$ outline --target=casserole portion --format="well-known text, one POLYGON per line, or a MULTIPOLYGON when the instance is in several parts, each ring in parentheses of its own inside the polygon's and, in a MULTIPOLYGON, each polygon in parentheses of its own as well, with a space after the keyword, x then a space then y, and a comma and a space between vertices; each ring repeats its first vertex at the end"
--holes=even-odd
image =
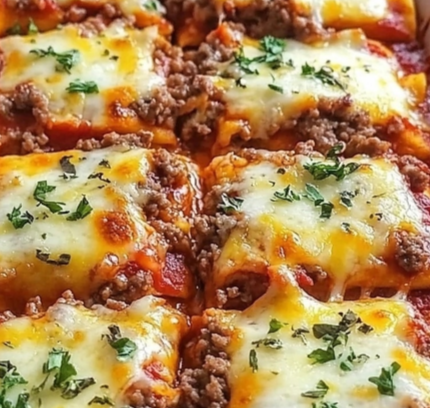
POLYGON ((69 293, 66 299, 61 299, 45 312, 17 318, 5 314, 0 321, 0 340, 2 389, 1 400, 4 406, 42 406, 50 408, 116 406, 144 407, 172 406, 178 401, 179 391, 174 386, 179 360, 179 344, 186 329, 186 321, 183 315, 169 306, 162 300, 150 296, 139 300, 122 310, 114 310, 99 306, 90 310, 72 300, 69 293))
POLYGON ((321 303, 302 292, 289 269, 282 267, 277 270, 271 269, 271 284, 267 293, 243 312, 207 309, 202 317, 194 318, 192 328, 194 336, 185 349, 185 368, 181 376, 183 395, 182 406, 203 408, 212 404, 221 407, 261 408, 270 406, 275 408, 289 406, 298 408, 347 406, 353 408, 383 406, 389 408, 408 406, 416 408, 427 406, 430 400, 430 360, 421 354, 421 346, 428 341, 428 327, 409 301, 394 299, 372 299, 353 302, 321 303))
POLYGON ((250 150, 215 158, 204 174, 206 187, 209 191, 205 198, 205 210, 207 217, 205 240, 200 256, 200 271, 206 283, 206 296, 209 305, 239 308, 250 304, 267 290, 269 267, 276 265, 287 265, 295 271, 302 286, 317 299, 334 301, 342 299, 368 297, 380 289, 405 293, 411 288, 429 288, 430 251, 429 218, 429 168, 413 157, 374 157, 356 156, 350 159, 341 159, 335 147, 326 157, 313 153, 302 155, 286 152, 273 152, 250 150))
POLYGON ((194 296, 194 281, 189 268, 191 263, 190 220, 197 210, 199 193, 195 166, 186 158, 170 154, 162 150, 150 150, 118 146, 89 152, 73 151, 4 157, 0 159, 0 180, 2 195, 0 202, 0 310, 21 310, 28 298, 40 296, 44 305, 50 305, 66 290, 71 290, 78 299, 91 303, 102 303, 115 301, 130 302, 148 293, 184 299, 194 296))

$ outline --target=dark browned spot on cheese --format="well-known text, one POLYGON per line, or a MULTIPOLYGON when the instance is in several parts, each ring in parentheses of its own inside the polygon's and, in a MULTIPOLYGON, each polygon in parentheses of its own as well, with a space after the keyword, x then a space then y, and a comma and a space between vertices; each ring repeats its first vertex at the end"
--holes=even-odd
POLYGON ((126 213, 118 211, 105 211, 97 213, 96 217, 96 227, 103 239, 110 244, 115 244, 119 245, 128 243, 135 239, 136 233, 134 226, 131 219, 126 213))

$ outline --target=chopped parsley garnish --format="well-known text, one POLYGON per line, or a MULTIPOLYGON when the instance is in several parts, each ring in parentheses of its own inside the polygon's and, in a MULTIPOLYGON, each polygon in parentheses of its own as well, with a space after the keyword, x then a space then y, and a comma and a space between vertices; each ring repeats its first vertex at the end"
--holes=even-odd
POLYGON ((295 199, 296 201, 300 200, 300 195, 297 194, 292 190, 290 185, 287 186, 287 187, 282 190, 276 191, 273 196, 275 196, 270 200, 273 202, 280 201, 286 201, 293 202, 295 199))
POLYGON ((345 222, 344 221, 341 225, 341 227, 345 232, 350 233, 352 232, 350 228, 350 224, 345 222))
POLYGON ((289 324, 288 323, 284 323, 274 318, 270 321, 269 325, 269 329, 268 334, 270 334, 278 332, 281 328, 282 328, 289 324))
POLYGON ((330 361, 335 360, 336 358, 333 346, 329 345, 329 347, 325 350, 320 348, 312 351, 311 353, 306 356, 310 359, 313 360, 312 364, 323 364, 330 361))
POLYGON ((315 185, 308 183, 305 186, 305 190, 306 192, 304 196, 305 197, 314 202, 315 206, 317 206, 324 202, 324 198, 319 191, 315 185))
POLYGON ((382 368, 381 373, 379 377, 371 377, 367 380, 372 383, 376 385, 378 390, 381 395, 394 396, 395 385, 393 379, 394 375, 400 370, 401 366, 397 362, 393 362, 388 368, 382 368))
POLYGON ((114 406, 115 405, 113 400, 110 398, 106 396, 101 397, 97 396, 96 396, 90 401, 89 401, 88 405, 97 404, 101 405, 105 405, 114 406))
POLYGON ((356 163, 352 163, 344 164, 337 160, 335 163, 328 163, 318 162, 306 163, 303 167, 310 173, 311 173, 315 180, 323 180, 331 176, 335 177, 337 181, 343 180, 346 176, 354 172, 359 169, 360 165, 356 163))
POLYGON ((244 200, 238 197, 232 197, 228 196, 225 192, 221 196, 221 202, 218 206, 221 210, 227 213, 235 211, 239 211, 244 201, 244 200))
POLYGON ((2 380, 0 390, 0 394, 4 393, 9 389, 18 384, 27 384, 28 382, 17 372, 17 368, 9 361, 0 361, 0 379, 2 380))
POLYGON ((67 179, 76 178, 76 169, 74 165, 70 162, 70 158, 74 157, 72 156, 63 156, 60 160, 60 166, 64 173, 62 178, 67 179))
POLYGON ((82 219, 89 215, 92 211, 93 209, 84 195, 77 207, 76 211, 72 212, 66 219, 69 221, 74 221, 82 219))
POLYGON ((153 0, 149 0, 145 3, 144 4, 144 8, 150 11, 158 11, 158 5, 157 1, 153 0))
POLYGON ((260 41, 260 48, 267 54, 269 54, 275 56, 281 54, 284 50, 286 45, 286 41, 282 39, 273 37, 274 36, 264 36, 260 41))
POLYGON ((42 205, 46 207, 53 213, 57 213, 63 210, 64 203, 60 202, 48 201, 46 199, 46 194, 47 194, 55 190, 57 188, 48 184, 46 180, 44 181, 39 181, 33 193, 33 196, 36 201, 38 201, 38 205, 42 205))
POLYGON ((322 339, 329 342, 327 349, 317 349, 311 352, 307 357, 313 360, 313 364, 322 364, 336 359, 335 347, 342 344, 346 345, 351 328, 355 325, 361 323, 361 319, 353 312, 349 310, 347 313, 341 315, 342 317, 338 325, 330 324, 314 324, 312 328, 313 335, 317 339, 322 339))
POLYGON ((237 86, 242 88, 246 88, 247 86, 246 87, 246 82, 244 78, 243 77, 239 77, 239 78, 235 80, 236 87, 237 86))
POLYGON ((279 93, 283 94, 284 92, 283 87, 277 85, 273 83, 269 83, 271 84, 268 84, 268 87, 272 90, 279 93))
MULTIPOLYGON (((30 396, 30 394, 28 393, 20 393, 17 398, 17 402, 16 403, 15 408, 31 408, 31 407, 28 403, 30 396)), ((9 405, 3 405, 6 407, 9 405)))
POLYGON ((98 179, 102 181, 103 182, 107 183, 111 183, 111 182, 108 178, 104 178, 104 174, 102 172, 99 172, 91 174, 88 177, 88 179, 98 179))
POLYGON ((283 59, 283 52, 285 48, 286 44, 285 40, 277 38, 270 36, 264 36, 260 41, 260 49, 266 53, 262 56, 254 58, 254 62, 264 62, 268 64, 270 68, 275 70, 279 68, 284 64, 283 59))
POLYGON ((40 31, 39 30, 37 26, 34 22, 33 19, 30 18, 29 21, 28 30, 28 34, 33 35, 31 34, 36 34, 40 31))
POLYGON ((51 56, 55 58, 57 62, 56 70, 60 72, 65 72, 70 74, 73 66, 76 65, 79 60, 79 55, 80 55, 78 50, 74 49, 60 53, 55 52, 52 46, 48 46, 47 50, 41 49, 34 49, 29 52, 33 54, 40 58, 51 56))
POLYGON ((43 250, 36 249, 36 258, 45 263, 55 265, 61 266, 62 265, 67 265, 69 264, 71 259, 71 255, 65 253, 60 255, 58 259, 50 259, 50 254, 46 252, 41 251, 43 250))
POLYGON ((367 324, 363 323, 362 323, 360 327, 359 326, 358 331, 362 332, 363 334, 367 334, 373 331, 373 327, 367 324))
POLYGON ((34 217, 27 211, 23 213, 21 213, 22 204, 17 207, 14 207, 11 212, 7 214, 7 218, 12 224, 15 229, 19 229, 23 228, 26 224, 30 224, 34 221, 34 217))
POLYGON ((110 164, 108 160, 102 159, 104 160, 100 161, 98 165, 109 169, 111 168, 110 164))
POLYGON ((79 379, 72 379, 66 382, 62 388, 62 392, 61 394, 62 398, 67 399, 72 399, 76 397, 81 391, 96 383, 94 379, 95 378, 90 377, 89 378, 79 379))
POLYGON ((358 190, 354 191, 356 192, 344 191, 340 192, 340 200, 343 205, 348 208, 351 208, 352 206, 352 199, 357 196, 358 192, 358 190))
POLYGON ((71 82, 69 85, 66 89, 67 92, 72 93, 83 93, 88 94, 99 93, 99 89, 97 84, 93 81, 89 81, 83 82, 79 79, 76 80, 71 82))
POLYGON ((324 401, 320 401, 317 403, 312 403, 312 408, 338 408, 338 403, 336 402, 333 403, 324 401))
POLYGON ((61 349, 54 349, 48 353, 48 360, 43 364, 42 371, 46 376, 43 382, 37 387, 33 388, 33 392, 39 393, 45 386, 52 373, 55 373, 53 382, 51 386, 51 390, 55 390, 57 389, 61 390, 61 397, 65 399, 70 399, 74 398, 83 390, 90 386, 95 384, 95 380, 91 377, 82 379, 71 378, 78 374, 77 373, 76 369, 72 363, 70 363, 70 353, 61 349))
POLYGON ((349 353, 346 357, 340 364, 340 369, 343 371, 352 371, 353 368, 358 365, 364 364, 369 358, 369 356, 365 354, 360 354, 358 357, 355 353, 351 347, 349 353))
POLYGON ((324 198, 319 191, 313 184, 307 183, 305 186, 305 192, 304 197, 308 198, 309 200, 313 202, 316 207, 319 206, 321 207, 321 213, 320 218, 324 218, 327 219, 331 217, 334 206, 331 202, 325 202, 324 198))
POLYGON ((257 354, 255 349, 251 349, 249 353, 249 364, 252 370, 252 372, 254 372, 258 371, 258 361, 257 354))
POLYGON ((334 206, 332 203, 328 202, 325 202, 321 204, 321 213, 320 218, 328 219, 331 217, 334 206))
POLYGON ((307 344, 307 341, 305 335, 306 334, 310 333, 310 331, 306 328, 300 328, 294 329, 294 327, 292 327, 293 334, 292 335, 293 338, 300 338, 304 344, 307 344))
POLYGON ((5 341, 1 343, 6 347, 13 349, 14 347, 11 343, 10 341, 5 341))
POLYGON ((328 385, 323 381, 321 380, 317 383, 316 388, 316 390, 310 391, 305 392, 301 394, 301 396, 314 399, 323 398, 327 393, 329 389, 328 385))
POLYGON ((251 344, 256 346, 257 349, 261 346, 274 349, 279 349, 283 347, 283 343, 280 339, 270 338, 266 338, 255 341, 254 340, 251 344))
POLYGON ((302 70, 301 75, 307 77, 312 77, 318 80, 322 83, 328 85, 335 86, 339 88, 344 91, 346 90, 344 85, 334 76, 334 71, 331 67, 327 66, 323 66, 317 71, 315 67, 311 66, 306 62, 301 68, 302 70))
POLYGON ((234 61, 238 66, 241 71, 246 74, 254 75, 258 75, 259 74, 258 70, 254 69, 253 70, 250 66, 254 61, 255 63, 254 59, 251 59, 244 56, 244 52, 243 47, 240 47, 239 50, 234 53, 233 58, 234 56, 234 61))
POLYGON ((109 334, 105 336, 109 344, 117 353, 117 359, 122 362, 131 359, 134 355, 137 349, 137 345, 127 337, 122 337, 121 335, 120 328, 116 325, 110 325, 108 328, 109 334))
POLYGON ((374 213, 376 214, 372 214, 370 215, 370 219, 376 218, 378 220, 376 221, 381 221, 383 217, 383 214, 381 213, 374 213))

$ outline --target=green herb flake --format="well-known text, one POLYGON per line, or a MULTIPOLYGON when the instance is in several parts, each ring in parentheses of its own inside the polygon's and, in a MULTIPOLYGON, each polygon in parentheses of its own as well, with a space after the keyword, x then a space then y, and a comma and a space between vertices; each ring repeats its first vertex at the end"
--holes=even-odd
POLYGON ((300 328, 294 329, 294 327, 292 327, 292 332, 293 330, 292 337, 295 338, 300 338, 305 345, 307 344, 307 340, 306 339, 305 334, 309 334, 311 332, 306 328, 300 328))
POLYGON ((72 156, 63 156, 60 160, 60 166, 64 173, 62 178, 68 179, 72 178, 76 178, 76 169, 74 165, 70 162, 70 158, 74 157, 72 156))
POLYGON ((339 403, 335 402, 320 401, 317 403, 312 403, 312 408, 338 408, 338 404, 339 403))
POLYGON ((69 221, 76 221, 82 219, 83 219, 91 213, 93 209, 84 195, 77 207, 76 211, 72 212, 66 219, 69 221))
POLYGON ((110 398, 106 396, 101 397, 97 396, 96 396, 90 401, 89 401, 88 405, 97 404, 101 405, 105 405, 114 406, 115 405, 113 400, 110 398))
POLYGON ((117 359, 122 362, 130 360, 134 355, 137 350, 137 345, 127 337, 122 337, 119 327, 115 325, 108 326, 109 334, 105 336, 109 344, 117 353, 117 359))
POLYGON ((268 334, 270 334, 278 332, 281 328, 282 328, 289 324, 288 323, 284 323, 275 318, 272 318, 269 323, 269 329, 268 334))
POLYGON ((107 183, 111 183, 110 179, 104 177, 104 174, 102 172, 99 172, 91 174, 88 177, 88 179, 98 179, 103 182, 107 183))
POLYGON ((381 395, 394 396, 395 387, 393 378, 396 373, 400 370, 401 366, 397 362, 393 362, 389 367, 381 369, 381 373, 379 377, 371 377, 367 380, 372 383, 376 385, 378 390, 381 395))
POLYGON ((320 218, 327 219, 328 219, 331 217, 334 206, 332 203, 328 202, 325 202, 321 204, 321 213, 320 218))
POLYGON ((221 196, 221 202, 218 206, 225 214, 236 211, 239 211, 244 201, 244 200, 238 197, 232 197, 228 196, 225 192, 221 196))
POLYGON ((345 207, 350 208, 353 206, 352 199, 356 197, 358 193, 358 190, 354 191, 356 192, 344 191, 340 192, 340 201, 345 207))
POLYGON ((96 383, 93 377, 81 379, 72 379, 66 382, 62 389, 61 397, 65 399, 72 399, 76 397, 82 391, 92 385, 96 383))
POLYGON ((23 228, 26 224, 30 224, 34 221, 34 217, 27 211, 23 213, 21 213, 22 204, 17 207, 14 207, 11 212, 12 213, 7 213, 7 218, 12 224, 15 229, 19 229, 23 228))
POLYGON ((352 348, 350 348, 350 351, 340 364, 340 369, 343 371, 351 371, 357 366, 364 364, 369 358, 369 356, 365 354, 356 355, 352 348))
POLYGON ((339 162, 332 163, 316 162, 306 163, 303 167, 312 175, 315 180, 323 180, 331 176, 335 177, 336 181, 343 180, 347 175, 351 174, 360 168, 360 165, 356 163, 349 163, 345 165, 339 162))
POLYGON ((249 353, 249 365, 251 368, 253 373, 255 373, 257 370, 258 372, 258 360, 257 353, 255 349, 251 349, 249 353))
POLYGON ((283 87, 277 85, 272 83, 268 84, 268 87, 272 90, 279 93, 283 94, 284 92, 283 87))
POLYGON ((11 349, 15 348, 14 347, 10 341, 5 341, 1 343, 6 347, 10 348, 11 349))
POLYGON ((310 391, 305 392, 300 395, 307 398, 319 399, 317 398, 323 398, 327 393, 329 389, 328 385, 323 381, 321 380, 317 383, 316 388, 316 390, 310 391))
POLYGON ((281 201, 287 201, 291 202, 300 200, 300 195, 295 193, 292 189, 290 185, 287 186, 287 187, 282 190, 277 191, 273 194, 273 198, 271 200, 272 202, 281 201))
POLYGON ((103 159, 103 160, 100 161, 98 165, 109 169, 111 168, 111 166, 108 160, 103 159))
POLYGON ((312 364, 323 364, 327 362, 332 361, 336 359, 334 348, 329 346, 326 350, 320 348, 312 351, 311 353, 306 356, 310 359, 313 360, 312 364))
POLYGON ((69 74, 71 73, 71 69, 79 62, 80 54, 78 50, 74 49, 67 51, 59 53, 55 52, 52 46, 49 46, 46 50, 42 49, 36 49, 30 50, 30 54, 35 54, 38 58, 42 58, 50 56, 54 57, 57 62, 56 70, 60 72, 65 72, 69 74))
POLYGON ((71 255, 69 254, 64 253, 59 255, 58 259, 52 259, 50 258, 50 254, 46 252, 41 251, 43 250, 36 249, 36 258, 43 262, 47 263, 48 264, 60 266, 67 265, 69 264, 71 259, 71 255))
POLYGON ((93 81, 88 81, 84 82, 79 79, 76 80, 71 82, 67 88, 65 89, 69 93, 79 93, 90 94, 99 93, 99 89, 97 84, 93 81))
POLYGON ((243 73, 251 75, 258 75, 259 73, 257 69, 253 69, 250 67, 253 62, 255 62, 254 60, 249 58, 245 57, 243 47, 240 47, 238 51, 235 52, 233 56, 234 60, 234 62, 239 68, 243 73))
POLYGON ((38 201, 38 205, 42 205, 46 207, 53 213, 57 213, 63 210, 64 203, 60 202, 48 201, 46 199, 46 194, 47 194, 55 190, 57 188, 54 186, 47 185, 47 181, 39 181, 33 193, 34 200, 38 201))
POLYGON ((358 328, 358 332, 359 331, 364 334, 367 334, 374 330, 372 326, 368 325, 369 324, 362 323, 362 325, 358 328))
POLYGON ((39 33, 39 30, 37 26, 34 22, 33 19, 30 18, 29 21, 28 30, 28 34, 33 35, 39 33))
POLYGON ((312 77, 318 80, 323 84, 337 87, 346 92, 345 86, 334 76, 334 71, 331 67, 327 66, 323 66, 317 71, 315 67, 311 66, 306 62, 302 67, 301 75, 307 77, 312 77))
POLYGON ((319 191, 315 185, 308 183, 305 186, 305 192, 306 192, 304 196, 314 203, 315 206, 318 206, 324 202, 324 198, 319 191))
POLYGON ((266 338, 255 341, 254 340, 251 344, 256 346, 257 349, 261 346, 277 350, 282 348, 283 347, 283 343, 280 339, 272 338, 266 338))
POLYGON ((282 39, 276 38, 272 36, 264 36, 260 41, 260 49, 266 53, 261 56, 254 58, 254 62, 266 63, 270 68, 275 70, 279 68, 284 65, 283 58, 283 52, 286 46, 286 41, 282 39))
POLYGON ((352 226, 348 223, 344 222, 342 222, 341 226, 342 230, 346 232, 346 233, 350 233, 352 232, 351 227, 352 226))
POLYGON ((144 8, 149 11, 157 11, 159 10, 159 6, 157 2, 158 1, 153 0, 149 0, 145 3, 144 4, 144 8))

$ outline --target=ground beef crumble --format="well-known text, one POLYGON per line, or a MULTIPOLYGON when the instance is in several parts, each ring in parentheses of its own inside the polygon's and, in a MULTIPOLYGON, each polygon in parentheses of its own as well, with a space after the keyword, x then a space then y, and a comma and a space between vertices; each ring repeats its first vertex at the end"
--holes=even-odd
POLYGON ((217 323, 215 318, 208 313, 206 325, 202 328, 199 336, 190 348, 192 356, 191 359, 193 361, 192 368, 185 368, 180 375, 179 386, 181 393, 180 408, 224 408, 227 406, 230 393, 227 378, 230 365, 226 351, 226 348, 229 342, 229 333, 217 323))
POLYGON ((420 272, 427 270, 430 265, 430 251, 429 238, 421 235, 406 231, 398 231, 395 235, 395 260, 404 273, 409 276, 414 275, 420 272))

